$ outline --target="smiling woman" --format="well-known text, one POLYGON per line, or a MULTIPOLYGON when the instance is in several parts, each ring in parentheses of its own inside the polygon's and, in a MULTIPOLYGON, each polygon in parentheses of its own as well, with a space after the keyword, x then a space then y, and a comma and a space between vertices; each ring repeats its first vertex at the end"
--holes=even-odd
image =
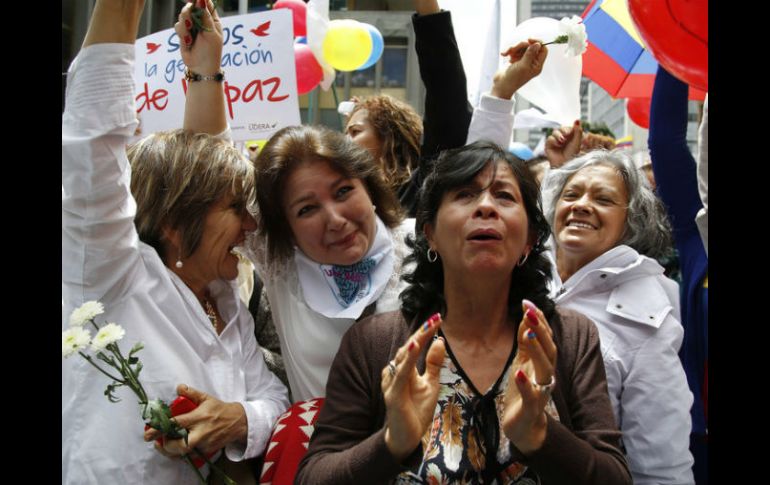
POLYGON ((392 310, 398 308, 398 295, 403 286, 400 277, 403 271, 402 261, 406 254, 405 236, 413 231, 413 220, 402 221, 402 211, 397 199, 387 186, 381 170, 367 150, 354 143, 345 135, 322 127, 298 126, 281 129, 266 144, 256 160, 256 178, 260 228, 259 235, 250 245, 258 271, 264 282, 280 341, 288 378, 294 399, 304 400, 324 396, 329 369, 343 334, 361 315, 392 310))
POLYGON ((663 207, 630 157, 621 151, 595 150, 571 161, 548 174, 543 182, 543 198, 547 216, 553 227, 556 266, 552 294, 557 305, 578 311, 593 319, 599 330, 609 393, 615 415, 621 428, 627 457, 635 483, 693 483, 692 469, 693 459, 688 449, 691 424, 689 410, 693 400, 678 353, 684 335, 680 321, 678 285, 663 275, 663 268, 653 259, 666 249, 670 235, 663 207))

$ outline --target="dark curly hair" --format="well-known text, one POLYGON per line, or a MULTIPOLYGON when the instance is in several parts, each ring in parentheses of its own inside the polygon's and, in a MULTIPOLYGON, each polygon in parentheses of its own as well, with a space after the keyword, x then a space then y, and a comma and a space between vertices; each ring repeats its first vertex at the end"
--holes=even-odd
POLYGON ((507 163, 519 185, 528 220, 530 234, 534 235, 534 245, 525 263, 521 266, 514 267, 508 301, 509 316, 516 322, 522 319, 521 300, 525 298, 530 300, 542 310, 548 320, 553 316, 555 307, 548 295, 547 283, 551 276, 551 264, 544 254, 546 242, 550 234, 550 228, 543 214, 537 184, 524 162, 493 143, 485 141, 478 141, 464 147, 445 151, 439 156, 421 188, 415 226, 415 238, 408 238, 407 243, 412 250, 405 263, 415 262, 416 266, 411 274, 405 275, 404 280, 410 285, 400 294, 402 314, 408 321, 425 319, 436 311, 446 313, 446 303, 444 295, 444 276, 442 263, 430 263, 427 259, 428 241, 422 229, 427 222, 435 225, 438 211, 444 195, 449 191, 469 183, 490 163, 507 163))
POLYGON ((268 256, 278 261, 289 259, 293 253, 292 236, 283 207, 283 197, 287 178, 298 165, 308 162, 327 162, 335 170, 347 177, 361 180, 376 208, 376 213, 386 226, 392 228, 398 225, 403 219, 403 211, 396 197, 387 185, 380 168, 367 150, 357 145, 343 134, 321 126, 303 126, 285 127, 274 134, 264 146, 256 159, 256 186, 259 215, 259 232, 267 238, 268 256))
POLYGON ((423 132, 423 126, 422 119, 410 105, 388 95, 376 95, 358 100, 350 116, 363 109, 367 110, 369 123, 373 126, 382 142, 381 153, 384 173, 394 192, 409 180, 412 171, 418 167, 421 149, 421 139, 423 132))

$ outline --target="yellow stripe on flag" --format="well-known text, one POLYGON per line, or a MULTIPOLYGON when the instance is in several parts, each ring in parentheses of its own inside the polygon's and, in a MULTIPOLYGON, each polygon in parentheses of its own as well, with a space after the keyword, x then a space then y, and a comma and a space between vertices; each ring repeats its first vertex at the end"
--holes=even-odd
POLYGON ((604 11, 624 28, 627 32, 641 47, 646 48, 646 47, 642 39, 638 33, 630 15, 627 4, 627 0, 605 0, 600 8, 604 11))

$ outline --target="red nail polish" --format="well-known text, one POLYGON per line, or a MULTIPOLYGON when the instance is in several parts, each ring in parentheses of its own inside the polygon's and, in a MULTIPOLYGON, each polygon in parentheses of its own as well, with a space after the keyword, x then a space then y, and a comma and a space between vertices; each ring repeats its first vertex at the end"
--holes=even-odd
POLYGON ((189 19, 185 19, 185 25, 188 30, 190 30, 192 26, 192 24, 190 20, 189 19))
POLYGON ((201 8, 205 8, 207 7, 206 2, 206 0, 199 0, 198 3, 198 7, 201 8))
POLYGON ((407 350, 410 351, 414 348, 415 344, 415 342, 414 341, 410 341, 410 343, 407 350))
POLYGON ((516 374, 516 378, 518 381, 523 383, 527 381, 527 379, 526 375, 522 370, 518 370, 516 374))
POLYGON ((536 326, 538 325, 538 321, 537 317, 535 313, 532 309, 528 309, 525 314, 531 325, 532 326, 536 326))
POLYGON ((186 35, 184 38, 184 40, 185 44, 189 46, 192 42, 192 39, 190 35, 186 35))

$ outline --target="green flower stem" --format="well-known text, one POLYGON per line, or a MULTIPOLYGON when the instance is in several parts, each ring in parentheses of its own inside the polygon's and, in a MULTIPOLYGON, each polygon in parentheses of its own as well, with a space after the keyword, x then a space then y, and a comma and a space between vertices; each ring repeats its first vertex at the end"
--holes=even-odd
POLYGON ((545 46, 553 44, 563 44, 568 43, 569 39, 569 35, 561 35, 563 36, 559 36, 554 40, 550 42, 541 45, 545 46))
POLYGON ((205 478, 200 472, 200 471, 194 464, 189 454, 184 454, 183 458, 190 466, 195 472, 201 483, 205 485, 207 482, 205 478))
POLYGON ((208 464, 211 470, 219 474, 226 485, 237 485, 237 483, 230 478, 225 474, 223 470, 222 470, 209 460, 207 456, 197 448, 192 449, 201 457, 205 460, 206 464, 208 464))
POLYGON ((126 382, 111 375, 99 366, 93 361, 91 357, 79 351, 79 355, 82 357, 102 373, 111 379, 124 385, 126 385, 126 382))
POLYGON ((141 403, 146 403, 148 400, 146 393, 134 372, 121 352, 118 345, 114 343, 107 345, 107 347, 118 359, 121 364, 122 369, 121 371, 121 375, 125 376, 129 382, 129 387, 136 393, 139 398, 141 403))

